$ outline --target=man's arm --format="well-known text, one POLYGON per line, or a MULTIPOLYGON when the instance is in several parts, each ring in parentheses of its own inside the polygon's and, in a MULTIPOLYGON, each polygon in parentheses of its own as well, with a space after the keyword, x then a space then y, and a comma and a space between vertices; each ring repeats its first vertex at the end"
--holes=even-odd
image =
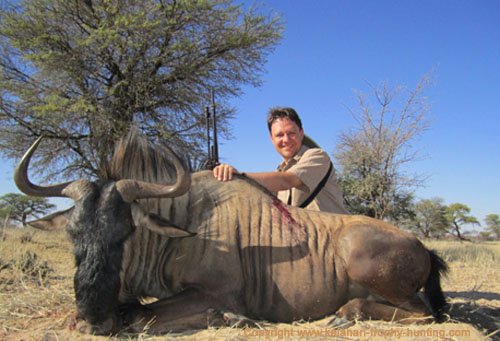
MULTIPOLYGON (((275 192, 301 186, 303 185, 303 183, 298 176, 290 172, 254 172, 245 174, 258 182, 272 192, 275 192)), ((221 164, 214 168, 213 173, 216 178, 220 181, 227 181, 231 180, 233 174, 240 174, 233 166, 226 164, 221 164)))
POLYGON ((303 185, 303 183, 298 176, 293 173, 289 172, 256 172, 254 173, 245 173, 245 174, 258 182, 272 192, 276 192, 293 188, 297 188, 303 185))

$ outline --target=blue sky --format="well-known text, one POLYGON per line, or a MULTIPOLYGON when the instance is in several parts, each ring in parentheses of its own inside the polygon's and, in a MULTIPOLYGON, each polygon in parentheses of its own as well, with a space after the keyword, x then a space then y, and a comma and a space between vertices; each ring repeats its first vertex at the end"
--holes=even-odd
POLYGON ((220 151, 223 161, 233 164, 238 170, 251 171, 273 170, 280 161, 269 140, 265 119, 268 109, 273 106, 292 106, 300 113, 306 132, 331 154, 334 150, 341 132, 353 127, 355 123, 347 108, 356 108, 357 102, 353 89, 369 92, 367 83, 376 84, 385 81, 392 85, 405 85, 413 89, 421 77, 433 70, 433 85, 424 93, 428 98, 430 127, 414 144, 424 159, 410 164, 407 170, 429 176, 424 188, 416 189, 417 198, 442 197, 447 205, 458 201, 469 206, 472 214, 481 220, 489 213, 500 213, 500 1, 458 1, 454 0, 418 1, 301 1, 268 0, 263 2, 265 7, 280 13, 285 22, 284 40, 269 58, 263 86, 257 89, 247 88, 244 95, 233 102, 239 113, 234 123, 234 140, 221 142, 220 151))
MULTIPOLYGON (((242 96, 232 101, 238 112, 233 123, 233 140, 220 142, 219 152, 223 162, 231 163, 240 171, 259 171, 274 170, 280 159, 270 142, 265 121, 268 108, 275 106, 292 106, 301 114, 306 133, 311 136, 329 153, 333 153, 340 133, 354 126, 355 122, 347 108, 356 108, 357 103, 353 89, 369 92, 367 83, 376 84, 385 81, 392 85, 406 85, 412 89, 423 76, 433 70, 434 83, 426 92, 431 109, 429 113, 430 127, 414 144, 425 159, 411 164, 408 171, 429 175, 424 187, 415 191, 418 198, 442 197, 447 205, 458 201, 469 206, 472 214, 481 220, 489 213, 500 213, 500 71, 500 1, 494 0, 465 1, 461 0, 380 1, 370 0, 269 0, 260 2, 264 10, 271 10, 281 15, 285 23, 284 40, 269 57, 263 77, 263 86, 259 88, 245 88, 242 96)), ((12 182, 12 164, 4 160, 0 169, 1 183, 0 194, 17 191, 12 182)))

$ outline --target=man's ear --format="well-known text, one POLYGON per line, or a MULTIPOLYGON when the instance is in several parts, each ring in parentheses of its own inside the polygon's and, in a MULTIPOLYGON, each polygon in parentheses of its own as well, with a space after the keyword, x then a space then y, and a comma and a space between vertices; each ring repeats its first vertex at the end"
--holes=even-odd
POLYGON ((65 228, 69 220, 73 210, 75 206, 73 206, 68 209, 60 211, 58 211, 38 219, 27 222, 26 224, 34 228, 47 231, 51 231, 63 229, 65 228))
POLYGON ((191 237, 197 234, 186 230, 173 224, 166 219, 156 214, 149 213, 144 211, 138 204, 133 203, 131 206, 133 220, 135 226, 140 226, 148 229, 156 233, 167 236, 173 238, 191 237))

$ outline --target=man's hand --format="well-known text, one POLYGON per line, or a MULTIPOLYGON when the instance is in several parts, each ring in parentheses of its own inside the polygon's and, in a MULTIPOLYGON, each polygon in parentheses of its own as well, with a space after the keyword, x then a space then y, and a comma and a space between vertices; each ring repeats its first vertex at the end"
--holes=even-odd
POLYGON ((235 174, 239 174, 239 172, 232 166, 228 164, 218 164, 213 170, 214 177, 218 179, 220 181, 227 181, 232 180, 232 175, 235 174))

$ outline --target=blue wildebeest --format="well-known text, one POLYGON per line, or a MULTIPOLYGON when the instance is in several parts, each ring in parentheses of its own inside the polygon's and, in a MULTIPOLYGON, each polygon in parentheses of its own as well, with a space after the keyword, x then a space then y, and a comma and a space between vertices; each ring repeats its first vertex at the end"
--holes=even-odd
POLYGON ((19 189, 28 195, 49 197, 60 196, 73 199, 74 205, 66 228, 73 244, 77 270, 73 280, 80 328, 85 331, 107 334, 125 328, 140 331, 153 318, 149 331, 155 333, 205 328, 209 320, 233 323, 232 315, 285 323, 301 319, 317 319, 335 313, 336 319, 366 318, 401 321, 414 321, 430 314, 440 320, 445 301, 440 284, 440 274, 446 270, 446 264, 434 253, 428 250, 413 236, 385 222, 362 216, 332 214, 301 209, 285 205, 270 193, 249 179, 241 176, 230 182, 218 182, 209 171, 190 174, 184 168, 181 161, 166 147, 152 147, 136 133, 132 132, 118 143, 105 177, 95 182, 80 180, 43 187, 31 183, 27 174, 30 159, 41 139, 36 141, 20 162, 15 173, 15 181, 19 189), (141 304, 146 296, 156 298, 155 303, 141 304), (416 295, 422 287, 424 295, 416 295))

